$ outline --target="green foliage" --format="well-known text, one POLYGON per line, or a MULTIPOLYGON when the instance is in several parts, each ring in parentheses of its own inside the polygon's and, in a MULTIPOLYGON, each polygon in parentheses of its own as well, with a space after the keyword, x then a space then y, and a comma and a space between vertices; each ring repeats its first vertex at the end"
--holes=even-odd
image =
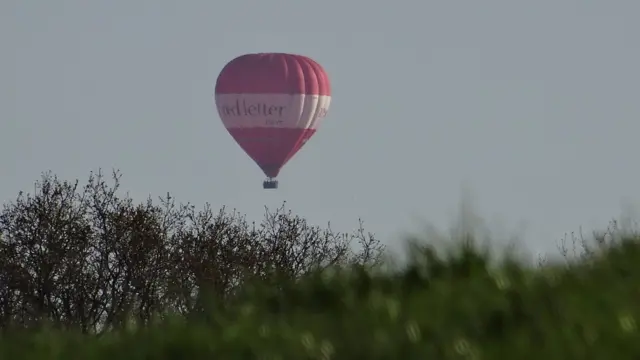
POLYGON ((126 328, 96 336, 44 328, 38 331, 5 331, 0 342, 0 359, 213 359, 559 359, 635 359, 640 353, 640 338, 636 322, 640 317, 640 237, 627 236, 579 261, 568 264, 547 264, 534 270, 512 259, 496 260, 474 247, 472 241, 464 241, 456 251, 443 256, 427 245, 414 250, 414 259, 401 271, 374 272, 364 266, 332 267, 309 273, 297 279, 286 277, 271 282, 261 281, 246 284, 232 303, 210 305, 198 317, 168 316, 156 323, 137 327, 133 322, 126 328))
POLYGON ((594 247, 581 238, 572 237, 573 246, 583 251, 570 257, 564 241, 561 250, 567 261, 560 263, 543 262, 536 269, 513 257, 493 258, 490 251, 478 247, 466 229, 454 233, 448 244, 458 244, 443 252, 417 241, 410 249, 409 261, 402 268, 381 264, 384 248, 372 234, 360 229, 353 234, 342 234, 312 226, 283 208, 267 213, 262 224, 249 223, 237 213, 214 213, 209 206, 198 212, 190 205, 177 205, 169 195, 157 205, 150 200, 137 206, 130 198, 117 196, 119 176, 116 172, 110 187, 100 173, 91 176, 84 187, 45 174, 34 194, 21 194, 0 211, 0 359, 46 360, 51 359, 378 359, 636 359, 640 354, 640 338, 636 324, 640 315, 640 235, 619 231, 615 222, 604 234, 596 234, 594 247))
POLYGON ((235 303, 237 294, 251 282, 259 281, 277 286, 283 279, 296 279, 310 272, 332 266, 375 265, 385 249, 376 238, 361 227, 354 233, 346 234, 314 226, 282 207, 273 211, 267 210, 262 223, 251 223, 235 211, 215 213, 207 204, 201 211, 189 204, 177 204, 169 194, 156 204, 151 199, 136 205, 130 197, 118 195, 120 174, 114 171, 111 186, 102 173, 92 174, 84 186, 46 174, 36 185, 33 194, 20 193, 14 201, 6 204, 0 211, 0 329, 21 327, 30 328, 46 323, 58 328, 74 328, 94 334, 123 327, 129 318, 144 323, 152 323, 167 314, 174 313, 190 318, 199 317, 208 302, 235 303))

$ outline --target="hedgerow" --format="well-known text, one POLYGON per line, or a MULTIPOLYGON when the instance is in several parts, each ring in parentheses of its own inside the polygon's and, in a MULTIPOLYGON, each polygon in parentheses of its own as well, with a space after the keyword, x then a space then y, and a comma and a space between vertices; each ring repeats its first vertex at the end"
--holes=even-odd
POLYGON ((1 247, 2 323, 0 358, 9 359, 257 359, 633 359, 640 356, 640 339, 636 323, 640 315, 640 235, 611 231, 596 247, 584 246, 583 256, 564 262, 545 262, 534 268, 510 256, 496 257, 481 249, 469 235, 451 239, 456 245, 448 251, 438 251, 426 241, 413 249, 410 260, 400 268, 379 268, 383 251, 371 234, 330 238, 332 233, 307 226, 301 219, 281 210, 272 220, 280 231, 254 227, 223 213, 210 217, 186 210, 184 218, 174 214, 173 227, 162 223, 168 213, 150 203, 136 206, 129 200, 96 201, 92 196, 105 193, 103 182, 91 180, 88 192, 78 192, 73 185, 48 176, 39 194, 20 197, 0 214, 1 247), (353 253, 349 243, 344 251, 334 239, 360 240, 365 251, 353 253), (109 210, 99 213, 97 204, 109 210))

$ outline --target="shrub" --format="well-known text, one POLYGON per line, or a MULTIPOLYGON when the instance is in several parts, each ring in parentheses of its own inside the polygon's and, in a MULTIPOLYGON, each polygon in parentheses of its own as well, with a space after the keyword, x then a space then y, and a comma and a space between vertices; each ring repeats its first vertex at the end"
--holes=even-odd
POLYGON ((265 280, 277 274, 278 278, 296 278, 312 270, 335 265, 374 264, 380 260, 383 247, 373 235, 365 233, 362 227, 354 234, 345 234, 309 225, 303 218, 294 215, 283 206, 275 211, 266 210, 264 222, 258 224, 249 222, 235 210, 214 212, 208 204, 199 212, 190 204, 177 204, 169 194, 156 203, 150 199, 138 205, 131 198, 118 196, 120 174, 114 171, 111 186, 101 173, 91 174, 86 185, 80 187, 78 182, 62 181, 50 173, 44 174, 33 195, 22 193, 0 212, 0 327, 29 327, 47 322, 63 328, 75 328, 91 333, 122 327, 131 318, 143 324, 169 313, 186 315, 202 312, 205 297, 224 302, 231 301, 242 284, 248 281, 265 280))

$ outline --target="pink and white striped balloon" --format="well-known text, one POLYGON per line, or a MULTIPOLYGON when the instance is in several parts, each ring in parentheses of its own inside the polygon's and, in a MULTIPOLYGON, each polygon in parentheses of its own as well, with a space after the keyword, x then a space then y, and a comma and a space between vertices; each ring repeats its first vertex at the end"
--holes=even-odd
POLYGON ((323 68, 315 61, 305 56, 282 53, 260 53, 242 55, 230 61, 222 70, 217 79, 215 90, 215 101, 219 115, 225 127, 240 146, 257 164, 269 178, 275 178, 283 167, 315 133, 322 120, 327 114, 331 99, 329 78, 323 68))

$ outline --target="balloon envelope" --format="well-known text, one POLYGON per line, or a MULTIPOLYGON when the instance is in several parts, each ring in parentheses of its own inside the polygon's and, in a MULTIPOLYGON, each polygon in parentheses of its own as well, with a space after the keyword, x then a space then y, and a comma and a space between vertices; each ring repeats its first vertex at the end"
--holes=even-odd
POLYGON ((215 89, 215 102, 220 117, 224 125, 238 144, 260 167, 267 177, 275 178, 282 168, 315 133, 322 119, 326 116, 331 99, 329 78, 323 68, 315 61, 305 56, 281 53, 261 53, 242 55, 230 61, 222 70, 217 79, 215 89))

